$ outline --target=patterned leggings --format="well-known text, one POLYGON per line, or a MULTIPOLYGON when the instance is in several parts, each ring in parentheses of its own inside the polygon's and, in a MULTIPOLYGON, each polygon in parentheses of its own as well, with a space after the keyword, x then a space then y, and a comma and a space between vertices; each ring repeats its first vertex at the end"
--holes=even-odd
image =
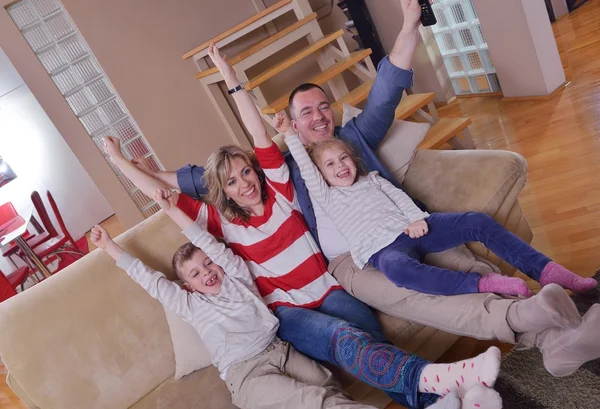
POLYGON ((408 353, 390 344, 381 333, 381 328, 376 317, 368 307, 342 290, 331 292, 319 308, 311 309, 292 307, 279 307, 274 311, 280 322, 279 337, 291 343, 298 351, 316 360, 329 362, 346 370, 362 381, 387 392, 396 402, 411 408, 425 408, 439 399, 437 395, 418 393, 419 378, 422 370, 429 362, 415 355, 408 353), (340 317, 332 315, 339 311, 340 317))

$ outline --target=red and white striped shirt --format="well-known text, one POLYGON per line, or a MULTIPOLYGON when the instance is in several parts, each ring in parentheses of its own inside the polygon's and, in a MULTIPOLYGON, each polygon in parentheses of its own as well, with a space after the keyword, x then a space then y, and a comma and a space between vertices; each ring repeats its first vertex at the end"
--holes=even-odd
POLYGON ((265 173, 267 194, 264 214, 260 216, 253 216, 246 222, 238 218, 231 221, 226 220, 215 207, 181 194, 178 201, 177 206, 204 228, 214 235, 225 238, 234 253, 242 257, 246 262, 262 297, 271 309, 281 305, 314 308, 320 305, 325 297, 333 290, 341 287, 332 275, 328 273, 326 263, 305 222, 297 201, 294 187, 289 175, 289 170, 276 144, 268 148, 254 148, 257 158, 265 173))

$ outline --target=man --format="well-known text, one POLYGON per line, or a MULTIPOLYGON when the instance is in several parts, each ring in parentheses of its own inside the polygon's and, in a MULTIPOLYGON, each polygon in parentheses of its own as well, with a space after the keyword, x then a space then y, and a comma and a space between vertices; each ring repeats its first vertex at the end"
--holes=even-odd
MULTIPOLYGON (((581 322, 572 302, 564 292, 549 288, 532 298, 522 301, 507 299, 491 294, 473 294, 448 297, 425 294, 397 287, 372 269, 359 270, 348 253, 348 245, 333 223, 311 199, 297 165, 289 154, 286 158, 303 214, 313 236, 330 262, 329 270, 351 294, 375 308, 391 315, 457 334, 482 339, 496 339, 526 348, 537 346, 542 352, 546 369, 555 376, 565 376, 571 374, 585 362, 600 357, 600 308, 592 308, 581 322), (359 278, 363 285, 352 285, 353 275, 359 278)), ((304 144, 337 137, 350 142, 361 156, 369 171, 377 171, 392 183, 399 185, 377 156, 376 150, 394 121, 394 111, 400 101, 403 91, 412 85, 413 73, 410 68, 418 37, 420 10, 417 0, 401 0, 404 17, 404 23, 390 54, 380 62, 377 75, 363 112, 341 128, 335 129, 332 110, 327 97, 321 88, 313 84, 303 84, 291 93, 289 106, 292 120, 291 125, 304 144)), ((193 197, 198 197, 206 193, 203 177, 204 168, 196 166, 187 166, 175 172, 152 172, 153 176, 193 197)), ((140 161, 135 161, 139 166, 149 172, 140 161)))

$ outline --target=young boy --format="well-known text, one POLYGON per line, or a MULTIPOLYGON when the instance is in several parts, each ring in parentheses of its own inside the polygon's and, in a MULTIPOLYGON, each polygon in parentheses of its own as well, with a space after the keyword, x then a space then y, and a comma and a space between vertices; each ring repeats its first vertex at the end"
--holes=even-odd
POLYGON ((193 242, 184 245, 177 251, 173 259, 174 269, 189 291, 170 281, 161 273, 151 269, 119 247, 102 226, 94 226, 91 237, 93 243, 108 253, 127 274, 167 308, 178 314, 197 330, 211 355, 213 365, 217 367, 231 394, 233 403, 242 408, 327 408, 370 409, 374 408, 351 401, 336 386, 335 380, 327 369, 297 352, 292 346, 275 337, 280 323, 264 303, 243 260, 195 223, 175 206, 169 191, 159 191, 156 200, 184 230, 183 233, 193 242))

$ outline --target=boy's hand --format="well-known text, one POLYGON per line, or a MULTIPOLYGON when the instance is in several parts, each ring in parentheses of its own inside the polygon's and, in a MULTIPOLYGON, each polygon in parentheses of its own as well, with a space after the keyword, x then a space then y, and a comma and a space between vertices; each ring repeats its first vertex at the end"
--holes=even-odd
POLYGON ((214 42, 209 45, 208 52, 209 56, 216 67, 224 77, 227 76, 231 76, 235 77, 235 73, 231 66, 230 66, 226 60, 226 56, 221 56, 219 49, 216 46, 214 42))
POLYGON ((110 156, 111 160, 118 158, 122 158, 124 157, 121 151, 120 143, 121 143, 119 139, 113 136, 108 136, 104 138, 104 145, 106 153, 110 156))
POLYGON ((154 194, 154 199, 164 211, 168 211, 176 207, 176 201, 174 193, 168 189, 157 189, 154 194))
POLYGON ((289 118, 285 110, 276 113, 274 117, 274 126, 276 130, 280 133, 287 135, 286 131, 287 132, 290 128, 291 130, 291 123, 289 118))
POLYGON ((428 226, 425 220, 422 219, 409 224, 405 230, 405 233, 414 239, 422 237, 428 233, 428 226))
POLYGON ((92 228, 91 233, 91 240, 93 244, 102 249, 106 249, 107 245, 112 241, 112 239, 106 230, 106 229, 99 225, 97 225, 92 228))

